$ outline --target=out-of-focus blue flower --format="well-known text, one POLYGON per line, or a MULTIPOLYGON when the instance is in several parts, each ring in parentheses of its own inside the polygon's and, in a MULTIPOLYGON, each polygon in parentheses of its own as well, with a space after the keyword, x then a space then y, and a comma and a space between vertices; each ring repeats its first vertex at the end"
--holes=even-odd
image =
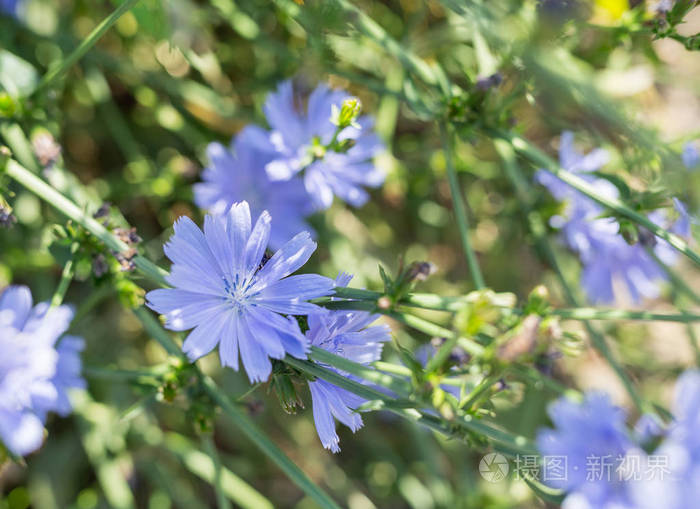
POLYGON ((313 274, 289 275, 304 265, 316 248, 308 232, 299 233, 285 244, 261 266, 271 231, 271 216, 264 210, 252 228, 249 204, 245 201, 233 205, 225 215, 206 215, 203 233, 188 217, 181 217, 174 225, 175 232, 163 249, 173 264, 167 280, 174 288, 153 290, 147 294, 148 306, 166 316, 166 328, 180 331, 194 329, 184 341, 183 350, 192 361, 210 352, 219 344, 219 353, 222 365, 238 370, 239 354, 251 382, 266 381, 271 371, 271 359, 281 359, 287 354, 300 358, 306 358, 308 343, 294 318, 281 316, 323 313, 324 309, 304 301, 330 294, 334 286, 332 279, 313 274))
MULTIPOLYGON (((632 299, 638 302, 642 297, 653 298, 659 295, 659 281, 665 280, 667 276, 641 244, 630 245, 619 235, 617 222, 613 218, 601 217, 605 211, 600 205, 551 174, 540 169, 535 176, 536 180, 547 188, 555 199, 566 202, 563 214, 553 217, 551 221, 552 226, 560 228, 563 240, 570 248, 578 253, 583 265, 581 283, 590 299, 595 302, 608 303, 616 299, 612 282, 619 280, 625 284, 632 299)), ((560 150, 560 163, 562 167, 594 185, 599 193, 609 198, 616 198, 619 193, 616 187, 608 180, 589 174, 600 168, 607 160, 606 153, 598 148, 587 155, 580 154, 573 146, 573 135, 566 131, 562 136, 560 150)), ((690 219, 682 203, 674 198, 674 205, 678 218, 670 221, 668 211, 655 211, 648 216, 654 222, 682 236, 690 235, 690 219)), ((673 248, 660 238, 653 248, 657 256, 668 265, 675 263, 678 255, 673 248)))
POLYGON ((379 139, 371 130, 373 121, 365 116, 358 118, 355 126, 348 126, 337 133, 337 127, 331 120, 333 107, 340 108, 343 101, 350 97, 344 92, 330 89, 320 84, 310 95, 306 109, 302 108, 290 81, 284 81, 268 98, 263 109, 272 130, 270 139, 276 150, 275 157, 265 166, 271 180, 288 180, 303 170, 304 184, 316 207, 323 210, 331 206, 334 194, 353 206, 362 206, 369 197, 363 186, 377 187, 383 183, 385 175, 371 160, 383 147, 379 139), (333 141, 345 142, 349 145, 341 151, 326 149, 333 141))
MULTIPOLYGON (((322 315, 317 314, 308 316, 309 329, 306 335, 312 345, 361 364, 367 364, 380 359, 383 343, 390 340, 390 328, 386 325, 369 326, 380 316, 360 311, 333 311, 322 315)), ((336 432, 334 417, 347 426, 355 433, 362 425, 362 417, 354 410, 365 402, 363 398, 324 380, 318 379, 308 383, 312 398, 313 414, 317 432, 324 447, 335 453, 340 451, 339 438, 336 432)), ((347 286, 352 276, 342 273, 337 280, 337 286, 347 286)), ((331 367, 327 367, 352 379, 356 379, 331 367)))
POLYGON ((684 164, 688 169, 693 169, 700 165, 700 154, 696 146, 693 142, 687 142, 683 147, 681 156, 684 164))
POLYGON ((277 249, 293 236, 303 231, 314 232, 304 219, 315 210, 300 178, 294 177, 283 182, 274 182, 269 179, 264 166, 273 160, 275 152, 267 131, 255 126, 248 126, 241 131, 234 140, 231 149, 215 142, 210 144, 207 151, 210 164, 204 171, 202 176, 204 181, 194 185, 195 201, 197 205, 213 214, 221 214, 227 211, 234 202, 248 201, 253 216, 258 216, 266 209, 272 217, 270 239, 270 248, 277 249))
POLYGON ((20 0, 0 0, 0 15, 4 13, 12 15, 16 15, 18 5, 20 2, 20 0))
POLYGON ((697 506, 700 495, 700 437, 698 433, 700 426, 700 371, 691 370, 684 373, 677 381, 673 411, 675 419, 670 426, 665 439, 649 458, 658 458, 654 475, 649 475, 645 482, 632 484, 632 493, 636 508, 647 509, 662 507, 666 509, 684 509, 697 506))
POLYGON ((70 335, 65 335, 61 340, 57 347, 57 351, 59 356, 55 374, 51 381, 57 390, 57 398, 53 410, 61 416, 66 416, 73 410, 68 396, 70 390, 75 389, 86 389, 86 383, 82 375, 82 361, 80 355, 86 345, 82 338, 70 335))
POLYGON ((566 491, 568 495, 563 507, 617 508, 631 507, 626 485, 619 471, 622 460, 637 451, 625 428, 625 414, 622 409, 612 404, 607 395, 599 393, 588 393, 580 404, 564 398, 551 404, 548 412, 556 428, 540 430, 537 436, 537 446, 545 459, 544 466, 546 470, 548 458, 566 458, 565 475, 549 476, 546 482, 553 487, 566 491))
POLYGON ((6 289, 0 297, 0 386, 0 438, 10 451, 19 455, 25 455, 37 449, 43 441, 43 425, 48 411, 56 411, 63 415, 69 413, 71 409, 67 391, 74 388, 84 388, 85 383, 80 375, 81 365, 79 354, 83 345, 81 339, 67 336, 56 346, 59 339, 68 328, 73 315, 72 308, 65 306, 50 308, 45 302, 32 308, 32 297, 28 287, 14 286, 6 289))

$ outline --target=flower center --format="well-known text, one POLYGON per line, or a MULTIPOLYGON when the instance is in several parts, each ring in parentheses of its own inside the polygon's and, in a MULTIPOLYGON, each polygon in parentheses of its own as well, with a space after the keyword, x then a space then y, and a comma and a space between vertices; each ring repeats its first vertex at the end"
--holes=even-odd
POLYGON ((255 281, 253 277, 249 278, 245 277, 241 278, 237 273, 231 282, 225 276, 223 279, 224 287, 226 294, 225 298, 227 302, 231 304, 237 309, 246 306, 251 298, 258 294, 257 292, 251 295, 249 291, 255 281))

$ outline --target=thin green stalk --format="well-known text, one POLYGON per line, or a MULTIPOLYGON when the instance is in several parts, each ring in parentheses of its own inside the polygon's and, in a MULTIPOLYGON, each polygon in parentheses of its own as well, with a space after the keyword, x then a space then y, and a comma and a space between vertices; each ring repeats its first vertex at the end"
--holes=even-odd
POLYGON ((143 307, 133 309, 134 313, 141 322, 146 332, 152 337, 170 354, 188 363, 189 361, 178 345, 164 329, 160 323, 153 315, 150 311, 143 307))
POLYGON ((261 432, 259 427, 221 391, 211 378, 202 375, 202 382, 205 389, 210 396, 234 422, 244 435, 250 440, 287 475, 290 479, 322 508, 341 509, 326 493, 307 477, 305 473, 293 462, 271 441, 261 432))
POLYGON ((50 303, 51 307, 56 307, 61 305, 74 274, 74 257, 79 247, 79 243, 73 243, 70 250, 71 256, 64 265, 59 283, 53 295, 50 303))
POLYGON ((331 365, 335 368, 359 377, 365 380, 387 388, 399 394, 411 392, 411 387, 405 381, 384 373, 382 373, 372 368, 349 360, 320 348, 312 346, 309 358, 321 364, 331 365))
POLYGON ((550 314, 558 316, 564 319, 583 320, 632 320, 655 321, 664 321, 684 323, 700 322, 700 315, 688 313, 674 313, 670 314, 641 311, 606 309, 584 308, 578 308, 574 309, 552 309, 550 314))
MULTIPOLYGON (((668 277, 673 287, 673 304, 684 314, 688 313, 685 304, 681 302, 681 297, 684 295, 696 304, 700 304, 700 297, 674 270, 661 260, 651 248, 646 248, 648 253, 664 271, 668 277)), ((696 365, 700 366, 700 342, 694 329, 691 323, 687 323, 686 329, 689 342, 694 353, 696 365)))
POLYGON ((560 383, 556 380, 542 373, 536 369, 530 366, 515 364, 511 364, 509 367, 509 371, 517 375, 519 375, 537 384, 541 384, 556 392, 575 400, 581 400, 583 396, 578 390, 567 387, 560 383))
POLYGON ((360 32, 372 40, 401 62, 405 68, 427 84, 433 86, 440 87, 445 94, 449 95, 450 91, 445 82, 444 72, 439 68, 433 68, 420 58, 406 49, 403 45, 394 39, 377 23, 349 1, 345 0, 335 0, 345 10, 349 20, 356 28, 360 32))
POLYGON ((696 304, 700 304, 700 295, 696 292, 685 282, 683 278, 676 273, 675 270, 661 260, 656 254, 653 249, 646 249, 647 253, 652 257, 659 266, 666 274, 675 289, 686 296, 696 304))
MULTIPOLYGON (((211 483, 215 482, 216 476, 220 475, 222 493, 239 507, 246 509, 274 509, 273 504, 264 496, 230 470, 220 463, 216 449, 205 452, 200 451, 194 443, 184 436, 173 432, 169 432, 164 435, 165 449, 177 456, 188 470, 205 481, 211 483)), ((188 504, 182 507, 190 507, 188 504)))
POLYGON ((459 336, 453 333, 437 350, 433 356, 429 359, 425 367, 425 371, 429 373, 434 373, 441 369, 448 359, 459 342, 459 336))
MULTIPOLYGON (((560 267, 556 256, 548 241, 544 222, 538 212, 531 207, 530 187, 529 182, 524 178, 518 165, 513 147, 507 140, 501 140, 495 139, 495 147, 502 159, 508 177, 515 189, 524 212, 527 216, 530 228, 539 249, 554 271, 564 292, 565 298, 569 305, 579 307, 581 303, 571 288, 560 267)), ((636 407, 641 411, 647 411, 649 407, 642 399, 629 377, 617 360, 610 349, 604 336, 587 321, 583 321, 595 348, 601 353, 618 377, 636 407)))
POLYGON ((212 460, 214 468, 214 475, 211 482, 214 487, 216 495, 218 509, 231 509, 231 505, 223 489, 223 471, 219 455, 211 435, 203 435, 201 438, 202 446, 203 450, 212 460))
POLYGON ((76 311, 72 321, 72 325, 78 323, 94 309, 100 302, 111 294, 114 290, 111 286, 105 285, 100 285, 92 290, 81 302, 76 311))
MULTIPOLYGON (((99 239, 111 250, 117 252, 124 252, 130 249, 127 245, 113 235, 101 224, 85 211, 80 208, 37 176, 10 158, 5 168, 6 174, 52 206, 67 217, 77 222, 99 239)), ((168 286, 165 278, 167 272, 138 254, 132 261, 140 272, 162 286, 168 286)))
POLYGON ((133 7, 139 0, 125 0, 121 5, 101 22, 66 58, 56 65, 51 67, 47 73, 43 76, 33 93, 34 94, 47 88, 60 77, 92 48, 95 44, 112 26, 119 18, 133 7))
MULTIPOLYGON (((628 320, 665 321, 687 323, 700 321, 700 315, 687 312, 678 314, 672 313, 658 313, 640 310, 604 309, 598 308, 581 307, 569 309, 550 309, 549 314, 559 316, 565 319, 582 320, 628 320)), ((383 295, 378 292, 343 288, 336 290, 336 295, 342 297, 350 297, 358 300, 318 301, 320 305, 333 309, 347 309, 382 312, 376 305, 377 297, 383 295), (345 290, 350 290, 347 294, 345 290)), ((432 294, 410 294, 399 301, 398 305, 438 311, 453 312, 462 309, 467 301, 465 297, 443 297, 432 294)), ((516 313, 521 313, 521 309, 513 308, 504 308, 516 313)), ((685 293, 692 292, 690 288, 686 286, 685 293)), ((694 292, 689 294, 692 298, 697 296, 694 292)))
POLYGON ((470 241, 469 234, 469 226, 465 204, 462 195, 462 191, 460 187, 454 166, 452 150, 452 137, 449 131, 449 126, 444 122, 440 122, 439 125, 441 140, 445 154, 446 166, 447 173, 450 190, 459 231, 468 266, 474 283, 477 289, 484 289, 485 283, 478 262, 477 258, 470 241))
POLYGON ((31 143, 25 134, 20 125, 15 122, 4 122, 0 124, 0 134, 12 152, 12 157, 16 158, 22 164, 33 172, 38 174, 41 170, 41 167, 35 155, 31 143))
POLYGON ((469 393, 463 401, 460 401, 460 408, 469 409, 473 406, 496 384, 501 380, 501 374, 494 374, 486 377, 469 393))
POLYGON ((334 292, 335 296, 340 298, 375 301, 382 297, 384 293, 361 289, 345 287, 335 287, 334 292))
POLYGON ((672 247, 682 253, 700 267, 700 255, 691 249, 683 239, 656 224, 647 217, 631 209, 623 202, 616 198, 607 197, 599 193, 596 187, 576 175, 561 168, 559 164, 523 138, 511 133, 498 132, 494 135, 506 140, 520 153, 537 165, 556 176, 569 185, 592 199, 601 205, 622 215, 650 231, 655 235, 669 243, 672 247))

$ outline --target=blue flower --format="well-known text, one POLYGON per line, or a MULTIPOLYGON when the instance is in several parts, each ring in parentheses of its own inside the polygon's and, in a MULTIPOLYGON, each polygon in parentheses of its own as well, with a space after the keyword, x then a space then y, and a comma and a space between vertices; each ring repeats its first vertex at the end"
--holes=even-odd
POLYGON ((207 354, 219 344, 219 353, 222 365, 238 370, 238 352, 251 382, 265 381, 271 373, 271 359, 281 359, 287 354, 300 358, 306 358, 308 343, 294 318, 281 315, 299 315, 323 313, 324 309, 304 301, 330 294, 335 284, 331 279, 311 274, 288 276, 304 265, 316 248, 308 232, 298 233, 261 266, 271 231, 271 216, 264 210, 252 228, 249 204, 245 201, 233 205, 225 215, 206 215, 203 233, 188 217, 181 217, 174 225, 174 234, 163 249, 173 264, 167 280, 174 288, 153 290, 147 294, 148 306, 167 317, 166 328, 178 331, 193 329, 183 344, 183 350, 192 361, 207 354))
POLYGON ((257 126, 248 126, 239 133, 230 149, 218 143, 209 144, 207 151, 210 164, 203 172, 203 182, 194 185, 195 201, 197 205, 213 214, 221 214, 227 211, 233 203, 247 201, 254 216, 258 216, 266 209, 273 219, 270 237, 270 247, 276 249, 280 247, 290 238, 303 231, 313 232, 304 219, 314 211, 301 178, 295 177, 283 182, 273 182, 269 179, 264 166, 271 161, 275 154, 267 132, 257 126))
POLYGON ((680 377, 676 384, 673 411, 675 417, 666 434, 666 438, 649 458, 658 458, 654 475, 649 475, 645 482, 632 485, 633 498, 637 509, 647 509, 662 507, 666 509, 684 509, 697 506, 697 502, 700 498, 700 438, 697 433, 700 426, 700 372, 696 370, 688 370, 680 377))
MULTIPOLYGON (((390 340, 390 328, 386 325, 369 326, 380 316, 360 311, 333 311, 322 315, 312 315, 308 317, 309 328, 306 335, 312 345, 361 364, 367 364, 380 359, 383 343, 390 340)), ((317 432, 324 447, 335 453, 340 451, 339 438, 336 432, 334 417, 347 426, 355 433, 362 425, 362 417, 354 410, 365 402, 363 398, 324 380, 318 379, 308 383, 312 398, 313 414, 317 432)), ((337 280, 338 286, 346 286, 352 276, 341 274, 337 280)), ((331 367, 327 367, 352 379, 354 378, 331 367)))
POLYGON ((20 2, 20 0, 0 0, 0 14, 5 13, 12 15, 16 15, 18 5, 20 2))
POLYGON ((693 142, 687 142, 683 147, 681 156, 683 163, 688 169, 692 169, 700 165, 700 154, 698 150, 693 142))
POLYGON ((566 491, 568 495, 563 507, 583 507, 597 508, 630 507, 626 484, 620 477, 619 468, 623 459, 639 452, 628 435, 625 425, 625 412, 620 408, 612 404, 606 395, 599 393, 588 393, 581 403, 562 398, 551 405, 548 412, 556 428, 540 430, 537 436, 537 446, 543 456, 545 470, 550 457, 566 458, 565 475, 557 476, 555 481, 551 475, 547 481, 552 487, 566 491))
POLYGON ((371 132, 372 120, 367 117, 360 117, 354 126, 348 126, 337 133, 337 127, 331 120, 333 106, 338 107, 349 97, 343 92, 330 89, 323 85, 318 86, 310 95, 305 111, 301 108, 290 81, 285 81, 268 97, 263 110, 272 129, 270 139, 276 150, 275 156, 266 166, 269 177, 273 180, 286 181, 303 171, 304 184, 316 207, 322 209, 329 208, 335 195, 354 206, 362 206, 369 197, 363 186, 378 187, 384 182, 385 173, 373 164, 372 159, 383 147, 378 137, 371 132), (345 151, 335 151, 328 146, 334 141, 347 142, 349 146, 345 151))
MULTIPOLYGON (((535 174, 536 180, 547 188, 556 199, 565 202, 564 214, 555 216, 551 220, 552 226, 560 228, 562 238, 567 245, 579 255, 582 263, 581 283, 591 301, 609 303, 615 299, 613 284, 617 279, 625 284, 632 300, 639 301, 642 297, 653 298, 659 295, 659 281, 665 280, 667 275, 640 243, 630 245, 619 235, 617 222, 613 218, 602 217, 606 210, 595 202, 548 172, 541 170, 535 174)), ((585 156, 574 149, 572 133, 566 132, 561 135, 560 161, 561 167, 594 185, 599 193, 609 198, 617 198, 619 193, 616 187, 608 180, 589 174, 600 168, 607 160, 606 153, 598 148, 585 156)), ((690 219, 682 203, 674 199, 677 219, 671 219, 667 211, 655 211, 648 216, 654 222, 680 235, 687 236, 690 232, 690 219)), ((658 240, 653 248, 657 256, 669 265, 675 262, 678 256, 674 249, 663 240, 658 240)))
POLYGON ((25 455, 39 448, 43 440, 43 425, 48 411, 56 411, 64 416, 71 411, 71 406, 68 397, 68 391, 75 388, 85 388, 85 383, 80 375, 81 365, 79 354, 83 346, 82 339, 66 335, 58 344, 59 339, 68 328, 73 315, 72 308, 65 306, 50 308, 45 302, 32 308, 32 295, 27 287, 13 286, 6 289, 0 297, 0 395, 0 438, 10 451, 19 455, 25 455))

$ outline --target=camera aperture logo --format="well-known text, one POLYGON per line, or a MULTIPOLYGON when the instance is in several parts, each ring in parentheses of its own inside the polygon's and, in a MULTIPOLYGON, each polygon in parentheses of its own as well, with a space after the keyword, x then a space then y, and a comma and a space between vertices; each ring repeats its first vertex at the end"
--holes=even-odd
POLYGON ((480 474, 486 481, 494 483, 502 481, 505 479, 509 471, 509 467, 508 460, 501 454, 493 452, 485 455, 481 460, 479 464, 479 470, 480 474))

